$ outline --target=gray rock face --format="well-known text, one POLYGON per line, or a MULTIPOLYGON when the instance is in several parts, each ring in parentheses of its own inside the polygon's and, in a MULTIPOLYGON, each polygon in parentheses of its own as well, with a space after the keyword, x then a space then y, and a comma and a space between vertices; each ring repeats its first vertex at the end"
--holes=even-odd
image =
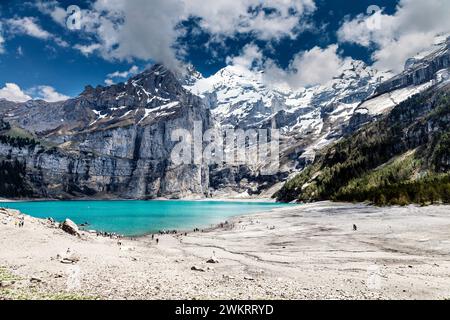
POLYGON ((34 148, 24 147, 20 148, 7 143, 0 143, 0 159, 17 160, 27 165, 27 173, 26 182, 32 186, 36 196, 62 198, 89 196, 94 197, 113 197, 143 199, 162 197, 178 198, 205 195, 208 189, 208 166, 188 165, 174 166, 170 160, 171 152, 178 141, 172 141, 171 134, 174 129, 183 129, 193 132, 195 121, 201 121, 205 130, 211 126, 210 114, 201 99, 184 90, 172 73, 161 66, 157 65, 125 83, 108 87, 88 88, 77 98, 60 103, 48 104, 40 101, 21 104, 0 105, 0 114, 12 125, 26 130, 42 143, 34 148))

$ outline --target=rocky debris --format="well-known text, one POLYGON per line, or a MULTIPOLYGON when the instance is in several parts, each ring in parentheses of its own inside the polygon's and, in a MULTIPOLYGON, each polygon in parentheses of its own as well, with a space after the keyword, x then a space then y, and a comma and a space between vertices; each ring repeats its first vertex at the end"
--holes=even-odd
POLYGON ((129 246, 120 246, 120 250, 123 251, 135 251, 136 249, 135 247, 129 246))
POLYGON ((80 257, 79 255, 75 253, 69 248, 66 253, 58 254, 56 257, 57 260, 64 264, 75 264, 79 262, 80 261, 80 257))
POLYGON ((42 279, 36 277, 32 277, 30 280, 31 283, 41 283, 42 281, 42 279))
POLYGON ((193 271, 204 272, 206 272, 206 269, 202 268, 203 267, 194 266, 190 269, 193 271))
POLYGON ((72 220, 68 219, 66 219, 61 226, 62 230, 71 235, 76 236, 80 236, 79 228, 78 227, 72 220))
POLYGON ((12 286, 16 283, 15 282, 14 280, 2 280, 4 281, 0 281, 0 288, 7 288, 12 286))
POLYGON ((213 257, 212 257, 205 262, 211 264, 215 264, 219 263, 219 260, 217 258, 213 257))

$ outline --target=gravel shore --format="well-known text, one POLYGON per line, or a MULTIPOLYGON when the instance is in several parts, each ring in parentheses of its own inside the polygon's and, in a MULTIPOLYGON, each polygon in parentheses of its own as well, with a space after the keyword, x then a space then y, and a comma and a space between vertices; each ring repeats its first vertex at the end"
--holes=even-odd
POLYGON ((160 236, 126 240, 111 239, 84 232, 79 237, 69 235, 48 221, 25 216, 23 229, 15 225, 21 214, 13 210, 0 210, 0 299, 446 299, 450 298, 450 206, 376 208, 371 206, 322 202, 291 208, 285 208, 233 219, 218 228, 204 232, 160 236))

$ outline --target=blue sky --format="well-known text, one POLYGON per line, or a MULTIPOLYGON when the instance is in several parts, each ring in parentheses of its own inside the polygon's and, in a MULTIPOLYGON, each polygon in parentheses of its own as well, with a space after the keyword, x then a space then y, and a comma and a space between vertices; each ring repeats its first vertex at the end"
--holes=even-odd
MULTIPOLYGON (((426 45, 431 37, 448 29, 448 1, 438 0, 421 1, 417 0, 390 1, 386 0, 295 0, 291 1, 271 0, 214 1, 205 6, 203 1, 196 0, 112 1, 105 0, 85 1, 39 1, 27 2, 11 0, 1 0, 0 5, 0 98, 6 83, 15 84, 26 96, 52 99, 80 94, 86 84, 97 85, 122 81, 137 70, 141 70, 156 62, 161 62, 175 69, 184 63, 191 63, 205 76, 209 76, 233 61, 229 58, 245 54, 245 48, 251 47, 246 57, 257 63, 261 67, 271 65, 288 74, 297 73, 296 66, 302 66, 305 61, 320 63, 322 59, 332 59, 331 69, 347 58, 363 60, 368 64, 387 69, 397 65, 408 55, 426 45), (77 5, 81 10, 81 30, 69 30, 66 25, 67 15, 65 11, 70 5, 77 5), (372 4, 384 9, 379 15, 381 26, 375 30, 367 30, 365 21, 371 17, 366 11, 372 4), (415 45, 409 50, 395 50, 412 39, 418 39, 424 43, 415 45), (425 15, 436 13, 438 17, 435 24, 425 21, 425 15), (423 11, 424 21, 406 21, 423 11), (413 26, 422 24, 424 29, 418 29, 413 26)), ((298 85, 316 84, 299 75, 298 85)), ((323 82, 330 75, 324 73, 323 82)))

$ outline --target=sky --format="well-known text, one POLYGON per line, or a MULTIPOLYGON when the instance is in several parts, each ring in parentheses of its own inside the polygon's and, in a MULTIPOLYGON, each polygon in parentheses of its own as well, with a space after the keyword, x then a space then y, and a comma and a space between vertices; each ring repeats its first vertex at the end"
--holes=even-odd
POLYGON ((283 84, 295 89, 322 84, 337 75, 345 62, 351 60, 361 60, 379 70, 397 72, 402 70, 405 60, 431 45, 436 35, 450 32, 450 0, 279 0, 216 0, 206 2, 202 0, 101 0, 84 1, 68 0, 30 1, 0 0, 0 98, 16 101, 35 99, 57 101, 76 96, 88 85, 107 85, 120 82, 156 63, 162 63, 175 71, 182 72, 187 64, 191 64, 206 77, 229 65, 238 65, 244 68, 265 70, 267 84, 283 84))

